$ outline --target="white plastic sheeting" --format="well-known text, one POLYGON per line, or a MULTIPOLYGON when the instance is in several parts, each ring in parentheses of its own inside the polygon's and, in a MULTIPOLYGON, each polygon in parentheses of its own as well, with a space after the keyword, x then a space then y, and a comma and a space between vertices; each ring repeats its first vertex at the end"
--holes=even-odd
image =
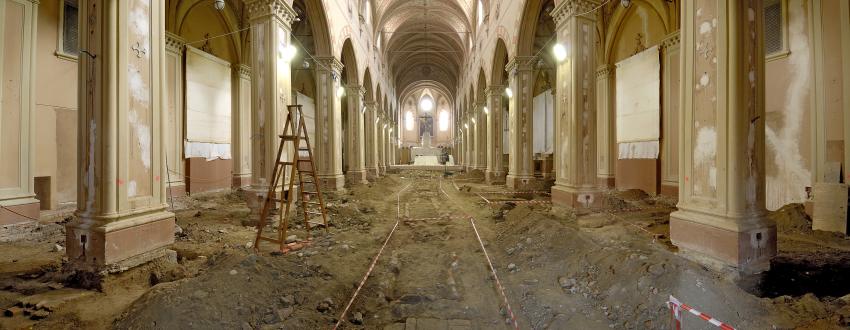
POLYGON ((548 154, 552 154, 554 150, 554 138, 553 125, 554 119, 553 115, 554 111, 554 98, 550 89, 536 96, 533 100, 533 139, 534 153, 548 154))
POLYGON ((219 159, 232 159, 231 144, 217 143, 200 142, 184 141, 184 150, 185 158, 204 158, 208 161, 219 159))

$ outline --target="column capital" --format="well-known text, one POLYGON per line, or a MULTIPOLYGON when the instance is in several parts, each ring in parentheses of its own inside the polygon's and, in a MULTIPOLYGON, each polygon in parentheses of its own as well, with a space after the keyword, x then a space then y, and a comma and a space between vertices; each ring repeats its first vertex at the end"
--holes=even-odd
POLYGON ((681 41, 680 33, 681 32, 677 31, 671 34, 670 34, 664 38, 661 42, 660 47, 662 51, 664 51, 671 47, 679 45, 681 41))
MULTIPOLYGON (((557 26, 559 26, 566 23, 567 19, 576 15, 590 12, 599 5, 599 2, 594 0, 566 0, 552 10, 551 15, 557 26)), ((584 17, 595 21, 595 13, 590 13, 584 17)))
POLYGON ((491 85, 486 88, 484 92, 487 97, 491 97, 495 95, 500 95, 498 94, 504 93, 505 87, 504 85, 491 85))
POLYGON ((243 64, 232 64, 233 68, 235 69, 238 74, 240 78, 249 79, 250 79, 251 75, 251 68, 249 65, 243 64))
POLYGON ((339 60, 332 56, 326 57, 313 57, 317 63, 316 70, 329 70, 333 72, 338 74, 342 72, 344 66, 339 60))
POLYGON ((605 77, 609 77, 614 75, 616 70, 616 65, 605 64, 600 66, 599 66, 596 71, 596 75, 597 79, 599 79, 605 77))
POLYGON ((517 71, 532 71, 538 60, 538 56, 514 56, 506 65, 506 71, 510 72, 517 71))
POLYGON ((283 0, 247 0, 245 4, 250 21, 253 21, 269 17, 277 18, 287 26, 291 26, 297 17, 297 14, 293 8, 283 0))
POLYGON ((368 101, 368 100, 363 102, 365 107, 372 109, 376 108, 377 104, 377 102, 373 101, 368 101))
POLYGON ((181 53, 183 48, 185 47, 186 41, 185 39, 173 33, 165 31, 165 37, 166 51, 170 53, 177 53, 177 54, 181 53))

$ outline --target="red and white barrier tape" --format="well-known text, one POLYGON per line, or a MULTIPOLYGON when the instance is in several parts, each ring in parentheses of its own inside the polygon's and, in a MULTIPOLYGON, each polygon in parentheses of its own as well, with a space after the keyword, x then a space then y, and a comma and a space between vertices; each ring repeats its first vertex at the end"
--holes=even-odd
POLYGON ((441 220, 463 220, 467 218, 468 217, 458 216, 448 216, 446 217, 442 217, 420 218, 407 218, 402 220, 402 221, 407 222, 424 221, 441 220))
POLYGON ((671 295, 669 298, 668 305, 671 310, 671 320, 673 329, 680 330, 682 329, 682 319, 683 319, 681 311, 683 309, 717 327, 724 330, 735 330, 735 328, 716 319, 693 308, 686 304, 682 303, 677 299, 671 295))
POLYGON ((550 195, 551 193, 547 191, 482 191, 478 193, 485 194, 539 194, 550 195))
POLYGON ((553 203, 551 201, 529 200, 500 200, 498 201, 490 201, 487 203, 494 204, 504 204, 508 203, 523 204, 549 204, 553 203))
MULTIPOLYGON (((376 264, 386 247, 390 239, 398 227, 400 220, 400 206, 398 206, 397 220, 382 246, 377 253, 364 276, 337 321, 337 322, 332 329, 337 329, 345 319, 345 317, 360 291, 365 284, 376 264)), ((413 183, 409 184, 397 193, 397 201, 400 205, 400 194, 408 188, 413 183)))
POLYGON ((489 266, 494 279, 497 285, 500 295, 502 296, 505 307, 510 317, 512 324, 515 329, 519 329, 518 325, 517 320, 508 301, 504 288, 501 283, 496 273, 496 271, 486 250, 480 236, 476 226, 472 217, 469 217, 470 222, 484 254, 489 266))

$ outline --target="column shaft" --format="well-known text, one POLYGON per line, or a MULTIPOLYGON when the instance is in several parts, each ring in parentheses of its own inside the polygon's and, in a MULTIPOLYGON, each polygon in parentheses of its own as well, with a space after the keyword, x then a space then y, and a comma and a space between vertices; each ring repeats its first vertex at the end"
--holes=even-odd
POLYGON ((365 102, 366 109, 364 118, 365 136, 364 142, 365 148, 365 169, 367 174, 367 178, 371 181, 375 180, 380 176, 378 164, 378 132, 377 128, 378 122, 376 103, 372 101, 365 102))
POLYGON ((587 207, 601 202, 597 185, 596 146, 596 119, 595 70, 596 66, 595 41, 595 20, 593 15, 574 15, 578 13, 588 11, 597 5, 596 1, 580 0, 564 1, 553 13, 557 26, 558 39, 568 51, 566 59, 557 65, 557 84, 555 120, 556 143, 555 160, 556 183, 552 190, 552 202, 560 205, 576 207, 580 206, 587 207))
POLYGON ((167 168, 166 176, 168 196, 182 196, 186 194, 185 177, 185 162, 183 150, 184 146, 183 139, 184 133, 183 96, 184 86, 183 63, 185 40, 176 35, 166 32, 166 55, 165 59, 166 71, 164 83, 166 98, 165 118, 166 122, 164 135, 166 152, 165 160, 167 168))
POLYGON ((597 151, 599 161, 597 165, 597 176, 599 187, 613 188, 615 185, 615 178, 617 158, 616 123, 616 91, 615 66, 605 64, 599 67, 596 72, 597 114, 597 151))
POLYGON ((345 182, 342 170, 342 132, 341 103, 337 95, 337 90, 340 86, 341 79, 342 63, 333 57, 317 58, 316 72, 317 94, 316 104, 315 133, 316 141, 311 141, 316 164, 317 175, 323 189, 335 191, 344 189, 345 182))
POLYGON ((474 132, 475 138, 475 164, 474 168, 483 172, 487 169, 487 126, 488 128, 487 116, 484 112, 484 108, 486 107, 486 101, 482 99, 480 102, 476 103, 473 109, 473 118, 475 118, 474 132))
POLYGON ((509 188, 518 190, 532 188, 534 182, 533 151, 533 102, 534 66, 537 62, 537 57, 531 56, 517 56, 510 61, 506 67, 509 72, 510 87, 514 96, 510 99, 509 116, 509 139, 510 143, 509 152, 509 170, 506 179, 506 183, 509 188))
POLYGON ((78 198, 76 218, 66 225, 66 245, 68 258, 78 266, 92 267, 96 270, 118 270, 163 256, 168 252, 164 248, 174 242, 174 215, 166 210, 165 158, 164 137, 166 99, 163 81, 165 77, 165 10, 163 2, 138 0, 122 1, 81 0, 79 4, 80 14, 80 47, 95 56, 80 54, 79 71, 78 198), (142 19, 150 24, 132 24, 142 19))
POLYGON ((362 86, 354 85, 348 85, 346 92, 348 111, 347 116, 346 160, 348 167, 346 178, 349 184, 359 184, 366 183, 365 158, 365 150, 364 141, 365 137, 364 128, 364 115, 362 111, 362 102, 365 91, 362 86))
POLYGON ((251 68, 246 65, 234 65, 232 84, 232 113, 231 117, 232 123, 231 144, 233 168, 232 187, 237 188, 248 187, 251 183, 251 159, 251 72, 251 68))
POLYGON ((682 254, 710 264, 730 267, 742 272, 753 272, 768 269, 770 258, 776 254, 776 225, 767 216, 765 205, 765 176, 764 151, 765 133, 763 16, 759 14, 763 5, 762 0, 700 0, 683 2, 682 7, 682 115, 680 119, 681 142, 680 147, 682 178, 679 183, 679 210, 671 214, 670 228, 672 242, 679 247, 682 254))
POLYGON ((502 162, 503 150, 502 141, 503 143, 503 109, 502 96, 504 93, 504 86, 494 86, 489 87, 485 92, 487 96, 488 106, 488 112, 486 115, 487 124, 486 155, 487 159, 486 166, 486 173, 485 177, 488 184, 497 184, 504 183, 505 177, 504 167, 502 162))

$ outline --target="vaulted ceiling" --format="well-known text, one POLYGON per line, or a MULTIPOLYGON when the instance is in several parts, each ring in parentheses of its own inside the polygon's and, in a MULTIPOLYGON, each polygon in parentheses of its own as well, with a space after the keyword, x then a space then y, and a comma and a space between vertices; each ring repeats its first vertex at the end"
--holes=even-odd
POLYGON ((471 27, 474 0, 375 0, 375 27, 384 40, 384 51, 397 90, 403 90, 410 85, 422 81, 435 81, 441 83, 450 91, 455 91, 461 74, 461 68, 467 55, 467 45, 471 27))

